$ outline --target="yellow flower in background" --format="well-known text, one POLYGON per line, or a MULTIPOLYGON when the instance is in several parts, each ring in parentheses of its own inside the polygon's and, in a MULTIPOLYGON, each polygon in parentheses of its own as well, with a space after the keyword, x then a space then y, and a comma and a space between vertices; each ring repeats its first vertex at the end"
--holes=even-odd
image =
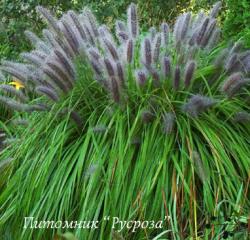
POLYGON ((13 81, 9 83, 9 85, 13 85, 16 89, 17 90, 19 90, 25 87, 24 86, 18 79, 13 79, 13 81))

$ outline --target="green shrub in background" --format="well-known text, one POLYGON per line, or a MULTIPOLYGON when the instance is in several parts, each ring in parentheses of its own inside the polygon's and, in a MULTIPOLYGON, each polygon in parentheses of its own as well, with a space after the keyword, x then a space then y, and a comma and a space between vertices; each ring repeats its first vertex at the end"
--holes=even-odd
POLYGON ((247 46, 250 46, 250 1, 248 0, 241 0, 243 1, 235 0, 225 0, 227 8, 225 24, 224 28, 224 35, 228 38, 234 37, 238 38, 242 37, 244 39, 247 46))

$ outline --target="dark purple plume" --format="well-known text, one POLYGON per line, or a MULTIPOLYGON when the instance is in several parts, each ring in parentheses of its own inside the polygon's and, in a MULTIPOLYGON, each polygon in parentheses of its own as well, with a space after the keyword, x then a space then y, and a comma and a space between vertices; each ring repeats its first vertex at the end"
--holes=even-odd
POLYGON ((186 88, 190 86, 195 70, 196 66, 196 63, 193 61, 189 61, 186 65, 184 79, 184 85, 186 88))
POLYGON ((181 75, 181 71, 179 66, 178 65, 175 67, 174 74, 174 79, 173 86, 174 90, 177 90, 179 88, 181 75))

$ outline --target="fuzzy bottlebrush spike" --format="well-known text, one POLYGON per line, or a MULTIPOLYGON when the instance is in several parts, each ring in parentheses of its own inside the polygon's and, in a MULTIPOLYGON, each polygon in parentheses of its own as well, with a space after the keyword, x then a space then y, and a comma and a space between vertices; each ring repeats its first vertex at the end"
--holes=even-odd
POLYGON ((181 71, 179 66, 177 65, 175 68, 174 73, 174 77, 173 86, 174 90, 177 90, 179 88, 181 75, 181 71))
POLYGON ((126 32, 120 31, 117 35, 118 38, 121 43, 126 43, 129 38, 129 36, 126 32))
POLYGON ((55 102, 59 101, 59 97, 56 92, 52 89, 48 87, 44 86, 37 86, 35 90, 36 92, 46 96, 50 99, 55 102))
POLYGON ((90 58, 96 61, 99 61, 101 59, 101 55, 98 49, 94 47, 92 47, 88 49, 88 53, 90 58))
POLYGON ((120 101, 120 90, 119 85, 116 78, 114 77, 116 76, 112 76, 110 79, 110 88, 112 97, 114 101, 114 102, 119 103, 120 101))
POLYGON ((250 113, 246 112, 240 112, 236 113, 233 119, 235 122, 242 123, 250 123, 250 113))
POLYGON ((185 70, 184 81, 184 85, 186 88, 190 86, 193 76, 195 71, 196 65, 195 61, 190 61, 188 62, 187 62, 185 70))
POLYGON ((116 74, 118 79, 121 86, 124 86, 125 82, 125 79, 124 70, 123 66, 121 62, 116 62, 116 74))
POLYGON ((157 69, 154 67, 150 65, 148 65, 144 63, 143 62, 144 66, 151 75, 153 80, 153 83, 154 87, 160 87, 160 75, 157 69))
MULTIPOLYGON (((81 15, 80 16, 82 24, 83 27, 85 32, 86 32, 87 41, 85 41, 89 44, 87 45, 95 45, 95 38, 91 30, 89 25, 87 25, 89 24, 85 22, 85 17, 81 15)), ((101 34, 99 29, 98 27, 98 31, 99 35, 105 36, 102 34, 101 34)))
POLYGON ((129 39, 126 43, 126 60, 128 63, 132 63, 134 55, 134 43, 132 39, 129 39))
POLYGON ((146 65, 150 66, 152 62, 152 47, 150 39, 147 36, 143 41, 143 43, 141 49, 141 61, 145 63, 146 65))
POLYGON ((63 51, 71 58, 74 56, 74 53, 67 42, 63 40, 65 39, 61 37, 59 39, 58 35, 57 35, 51 31, 47 29, 44 29, 43 31, 43 35, 45 40, 51 48, 51 49, 52 50, 47 53, 43 53, 45 52, 41 51, 45 57, 43 58, 47 58, 50 55, 54 48, 55 49, 59 49, 63 51))
POLYGON ((12 67, 5 66, 1 66, 0 68, 3 72, 7 73, 13 77, 17 79, 21 82, 22 85, 26 85, 25 84, 27 80, 28 76, 26 73, 18 71, 18 70, 12 67))
POLYGON ((191 14, 190 12, 185 14, 184 15, 180 25, 180 39, 183 43, 184 42, 189 28, 191 18, 191 14))
POLYGON ((184 14, 183 14, 179 16, 176 21, 174 27, 174 31, 173 33, 175 41, 175 45, 177 45, 181 42, 181 38, 182 26, 185 16, 184 14))
POLYGON ((115 61, 119 60, 118 52, 117 52, 115 43, 110 41, 109 39, 105 38, 103 38, 103 41, 108 52, 109 52, 110 56, 112 56, 113 60, 115 61))
POLYGON ((210 20, 209 24, 205 33, 201 41, 201 45, 203 48, 207 46, 208 46, 209 41, 213 35, 214 32, 216 28, 216 21, 217 20, 213 19, 211 20, 210 20))
POLYGON ((156 35, 157 31, 155 27, 153 26, 154 27, 150 27, 149 31, 150 35, 150 40, 153 41, 156 35))
POLYGON ((139 87, 141 87, 145 85, 147 80, 147 74, 145 70, 143 69, 140 69, 136 70, 136 82, 139 87))
POLYGON ((101 25, 98 29, 98 30, 100 37, 98 38, 106 38, 110 40, 111 42, 115 42, 114 41, 113 37, 110 31, 106 25, 101 25))
POLYGON ((115 76, 114 63, 113 61, 108 58, 104 58, 104 63, 106 70, 107 73, 109 77, 111 77, 115 76))
POLYGON ((32 68, 29 68, 33 65, 22 63, 11 61, 3 60, 2 62, 2 66, 5 67, 9 67, 14 69, 20 72, 21 73, 28 74, 32 71, 29 70, 32 68))
POLYGON ((132 37, 130 38, 137 38, 137 37, 139 33, 139 24, 137 12, 137 8, 135 4, 133 3, 132 2, 128 8, 127 15, 127 24, 130 36, 132 37))
POLYGON ((55 57, 56 61, 59 61, 61 65, 65 68, 65 71, 67 71, 71 77, 73 83, 74 81, 76 76, 76 72, 75 67, 72 61, 67 56, 64 52, 59 49, 55 49, 53 52, 53 56, 55 57))
POLYGON ((64 35, 65 39, 67 40, 68 44, 74 53, 74 56, 79 54, 79 40, 78 40, 74 30, 70 24, 69 23, 68 19, 66 17, 62 17, 61 21, 58 23, 60 23, 59 26, 64 35))
POLYGON ((55 19, 49 11, 41 6, 39 6, 36 8, 37 10, 46 21, 51 29, 53 29, 56 33, 60 34, 61 33, 60 28, 59 28, 57 19, 55 19))
POLYGON ((232 74, 231 74, 224 82, 221 89, 223 93, 224 93, 229 96, 227 97, 231 97, 235 94, 244 86, 249 83, 249 80, 244 78, 241 72, 237 72, 232 74))
POLYGON ((31 105, 20 103, 16 101, 11 98, 6 97, 2 96, 0 96, 0 103, 4 104, 6 107, 12 110, 20 112, 26 112, 39 111, 43 111, 46 110, 42 107, 38 105, 31 105))
POLYGON ((92 32, 94 37, 98 37, 99 35, 98 30, 97 21, 95 17, 92 13, 90 9, 86 7, 85 7, 83 11, 83 14, 86 18, 88 20, 91 31, 92 32))
POLYGON ((216 104, 218 101, 211 98, 200 95, 194 95, 189 99, 187 103, 183 105, 182 110, 188 114, 192 117, 198 117, 200 114, 216 104))
POLYGON ((118 21, 120 20, 116 21, 115 28, 116 37, 118 38, 121 44, 126 42, 129 38, 129 35, 126 24, 122 21, 118 21))
POLYGON ((223 49, 213 61, 215 62, 213 63, 216 68, 219 68, 224 67, 225 63, 225 59, 227 58, 229 53, 228 49, 223 49))
POLYGON ((38 50, 35 50, 31 51, 31 53, 40 58, 44 60, 46 60, 46 59, 48 56, 42 52, 38 50))
POLYGON ((175 115, 172 113, 166 113, 165 115, 164 113, 163 120, 163 130, 166 135, 167 133, 167 135, 172 133, 174 129, 175 125, 175 115))
POLYGON ((215 3, 211 11, 210 12, 210 17, 212 18, 216 18, 222 6, 222 4, 219 0, 219 2, 215 3))
MULTIPOLYGON (((60 36, 59 36, 48 30, 44 30, 43 32, 45 40, 51 45, 51 51, 48 53, 49 57, 52 53, 53 55, 53 49, 58 49, 64 52, 67 57, 71 58, 71 59, 75 57, 75 53, 68 41, 64 37, 60 36)), ((79 44, 79 41, 81 40, 77 40, 78 42, 74 44, 80 45, 79 44)), ((66 38, 70 39, 69 37, 66 38)), ((75 50, 78 51, 78 50, 79 49, 75 50)), ((78 45, 77 48, 79 47, 78 45)))
POLYGON ((231 49, 230 52, 230 54, 237 53, 241 52, 240 51, 243 47, 244 46, 242 41, 240 40, 235 43, 234 44, 231 49))
POLYGON ((170 32, 168 24, 164 22, 164 23, 161 24, 161 29, 162 43, 164 47, 167 47, 169 40, 169 32, 170 32))
POLYGON ((28 97, 26 97, 22 91, 18 90, 16 90, 16 88, 12 86, 6 84, 2 84, 1 86, 0 84, 0 91, 2 91, 10 94, 11 96, 16 98, 22 102, 24 102, 24 103, 28 101, 28 97))
POLYGON ((206 18, 203 22, 201 26, 199 31, 198 31, 196 39, 196 43, 199 45, 201 45, 202 40, 205 36, 205 32, 206 33, 209 22, 209 18, 206 18))
POLYGON ((68 15, 69 15, 77 30, 83 41, 87 41, 87 38, 86 33, 80 21, 79 15, 74 12, 75 11, 70 10, 69 12, 68 10, 68 15))
POLYGON ((65 85, 68 89, 72 89, 73 87, 73 85, 71 77, 70 77, 68 72, 66 71, 65 70, 62 65, 59 65, 61 64, 57 62, 52 59, 50 60, 51 59, 47 60, 46 65, 50 68, 59 76, 61 80, 65 85))
POLYGON ((226 61, 225 64, 225 70, 228 72, 232 72, 234 68, 238 61, 238 54, 236 53, 234 53, 230 55, 229 56, 226 61))
POLYGON ((165 55, 162 59, 161 68, 162 74, 164 78, 168 78, 166 77, 170 76, 171 72, 171 65, 170 58, 166 56, 165 55))
POLYGON ((206 16, 203 10, 200 10, 196 16, 192 21, 192 32, 193 32, 198 29, 199 29, 200 25, 201 25, 203 20, 206 16))
POLYGON ((42 52, 46 55, 49 55, 50 54, 52 49, 50 45, 47 43, 43 41, 39 41, 36 45, 36 49, 42 52))
POLYGON ((31 43, 33 46, 36 46, 38 42, 42 41, 41 40, 36 34, 30 31, 26 30, 25 32, 24 30, 24 33, 26 37, 31 43))
POLYGON ((122 31, 123 32, 127 32, 127 27, 125 23, 125 22, 118 20, 117 20, 115 24, 116 33, 118 33, 122 31))
POLYGON ((20 56, 24 59, 28 61, 28 62, 33 64, 37 66, 38 67, 42 66, 44 64, 44 60, 46 60, 38 56, 32 52, 28 53, 21 53, 20 56))
POLYGON ((160 54, 161 42, 161 34, 159 33, 157 33, 153 42, 153 61, 156 65, 158 63, 160 54))
POLYGON ((87 50, 87 55, 91 65, 96 75, 101 76, 103 72, 103 71, 102 57, 98 49, 96 48, 91 48, 87 50))
POLYGON ((220 29, 216 29, 213 33, 210 39, 208 44, 208 48, 211 49, 215 47, 218 43, 221 35, 221 31, 220 29))
POLYGON ((94 59, 91 59, 90 62, 91 65, 97 78, 98 78, 102 77, 103 73, 103 70, 101 65, 100 67, 100 62, 94 59))
POLYGON ((62 92, 66 94, 67 93, 68 93, 70 89, 64 81, 56 72, 54 69, 47 65, 44 65, 42 69, 44 73, 49 79, 49 81, 53 86, 58 88, 62 90, 62 92))
POLYGON ((250 81, 250 79, 243 79, 243 80, 237 83, 233 86, 231 88, 228 93, 228 97, 231 98, 236 94, 240 92, 242 88, 248 85, 249 85, 250 81))
POLYGON ((73 84, 75 79, 76 75, 76 72, 75 67, 73 63, 67 56, 64 52, 58 49, 54 49, 53 54, 53 59, 61 65, 70 77, 70 78, 73 84))
POLYGON ((51 106, 46 105, 48 104, 40 103, 36 103, 38 104, 30 105, 30 107, 29 111, 31 112, 36 111, 49 111, 51 110, 51 106))
POLYGON ((52 48, 59 47, 59 45, 57 41, 56 42, 56 37, 55 37, 56 35, 51 31, 47 29, 45 29, 42 31, 44 39, 52 48))

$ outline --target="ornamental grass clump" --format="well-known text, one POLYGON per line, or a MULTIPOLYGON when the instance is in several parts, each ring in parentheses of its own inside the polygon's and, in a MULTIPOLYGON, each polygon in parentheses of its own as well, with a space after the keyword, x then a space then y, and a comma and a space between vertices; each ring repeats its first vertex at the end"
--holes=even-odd
MULTIPOLYGON (((196 16, 190 12, 180 15, 172 28, 165 22, 158 27, 153 26, 146 32, 141 33, 136 5, 131 3, 127 11, 127 20, 116 20, 114 35, 106 25, 99 25, 91 11, 85 7, 80 14, 70 10, 58 19, 41 6, 37 8, 48 25, 40 38, 30 31, 25 32, 35 49, 30 52, 21 54, 23 62, 2 61, 1 69, 5 82, 0 88, 1 92, 0 101, 8 107, 19 112, 10 124, 17 126, 15 137, 19 139, 18 144, 13 143, 0 153, 1 159, 13 159, 11 171, 1 187, 0 206, 0 234, 10 238, 35 239, 51 238, 66 229, 45 229, 23 228, 24 216, 31 216, 38 221, 46 220, 65 221, 96 220, 100 222, 98 229, 71 229, 79 239, 112 239, 115 233, 122 239, 149 239, 162 236, 171 239, 205 238, 218 239, 226 231, 218 225, 208 228, 204 227, 215 217, 225 222, 226 217, 240 216, 240 221, 245 221, 249 208, 248 192, 250 167, 249 160, 249 92, 250 52, 239 42, 227 47, 219 43, 220 26, 215 19, 222 4, 217 3, 208 15, 201 11, 196 16), (129 228, 120 229, 109 221, 104 221, 104 216, 116 217, 128 221, 164 221, 162 228, 139 228, 135 231, 129 228), (23 87, 19 89, 9 86, 14 77, 23 87)), ((245 231, 238 232, 237 223, 226 230, 244 237, 245 231)))

